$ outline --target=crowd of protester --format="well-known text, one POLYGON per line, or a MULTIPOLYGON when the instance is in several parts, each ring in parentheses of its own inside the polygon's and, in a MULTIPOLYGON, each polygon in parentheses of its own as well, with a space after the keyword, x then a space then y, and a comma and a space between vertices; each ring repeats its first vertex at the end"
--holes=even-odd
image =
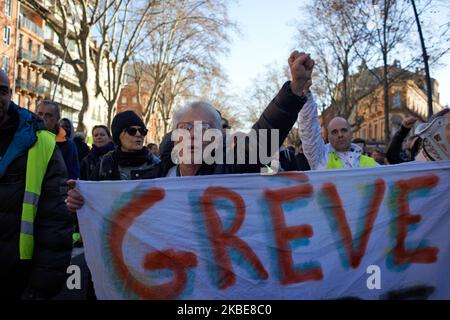
MULTIPOLYGON (((1 70, 0 75, 0 241, 2 248, 0 252, 0 277, 3 285, 0 298, 48 299, 55 296, 64 284, 66 267, 70 264, 72 246, 83 246, 77 224, 75 212, 85 203, 76 186, 76 179, 96 181, 148 179, 166 177, 222 174, 256 173, 270 164, 261 162, 253 163, 202 163, 176 162, 172 156, 172 150, 188 142, 172 138, 171 132, 164 137, 159 146, 154 142, 144 145, 148 129, 140 116, 132 111, 124 111, 115 115, 110 128, 104 125, 94 126, 92 130, 93 143, 88 147, 85 133, 74 132, 72 121, 61 117, 61 111, 56 101, 44 100, 39 103, 35 114, 13 103, 8 76, 1 70)), ((292 171, 325 170, 376 166, 413 161, 449 160, 449 137, 450 110, 446 109, 434 115, 429 122, 413 128, 417 121, 415 117, 407 117, 385 151, 377 147, 369 151, 363 138, 353 139, 351 127, 347 119, 336 117, 327 126, 327 144, 323 139, 316 104, 309 89, 312 84, 311 78, 314 62, 308 54, 294 51, 288 59, 291 77, 282 87, 252 127, 257 133, 256 142, 246 142, 244 159, 248 159, 248 153, 261 147, 260 129, 279 130, 278 146, 266 141, 266 150, 279 159, 279 170, 292 171), (300 138, 292 147, 282 144, 297 121, 300 138), (446 143, 433 141, 438 133, 446 143)), ((200 101, 189 104, 175 113, 172 130, 184 129, 192 133, 196 122, 200 122, 203 132, 209 129, 222 130, 224 140, 231 126, 211 104, 200 101)), ((192 155, 200 150, 191 148, 192 155)), ((200 152, 206 146, 203 141, 200 152)), ((224 149, 224 155, 231 151, 224 149)))

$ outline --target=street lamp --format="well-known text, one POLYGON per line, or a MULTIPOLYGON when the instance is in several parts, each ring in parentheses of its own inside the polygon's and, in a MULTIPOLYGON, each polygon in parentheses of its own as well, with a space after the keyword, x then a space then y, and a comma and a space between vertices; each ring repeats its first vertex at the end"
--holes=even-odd
MULTIPOLYGON (((61 75, 62 67, 64 66, 67 55, 68 48, 69 46, 67 45, 65 50, 64 53, 63 58, 59 66, 58 67, 58 73, 57 78, 54 89, 52 97, 53 102, 54 101, 56 94, 57 88, 59 84, 61 75)), ((76 64, 82 64, 83 62, 83 61, 79 59, 76 59, 71 63, 76 64)))
POLYGON ((428 61, 428 57, 425 45, 419 18, 414 0, 411 0, 418 29, 422 49, 423 57, 425 68, 425 73, 427 86, 428 118, 430 118, 433 114, 432 90, 428 61))

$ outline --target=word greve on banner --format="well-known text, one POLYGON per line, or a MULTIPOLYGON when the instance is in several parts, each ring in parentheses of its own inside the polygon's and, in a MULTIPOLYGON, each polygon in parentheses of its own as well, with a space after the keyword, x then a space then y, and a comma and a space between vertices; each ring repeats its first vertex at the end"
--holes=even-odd
POLYGON ((404 290, 423 290, 429 299, 450 299, 450 279, 447 274, 450 263, 450 161, 444 161, 344 170, 280 173, 276 175, 249 174, 167 178, 135 181, 93 182, 79 181, 77 186, 85 199, 85 204, 78 214, 87 263, 92 274, 96 294, 99 299, 330 299, 348 298, 379 299, 404 290))

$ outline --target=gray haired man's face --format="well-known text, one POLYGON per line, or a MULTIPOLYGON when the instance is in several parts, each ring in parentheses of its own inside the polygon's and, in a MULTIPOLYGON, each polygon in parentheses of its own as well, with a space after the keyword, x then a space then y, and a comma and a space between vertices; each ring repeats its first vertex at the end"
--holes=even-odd
POLYGON ((45 104, 40 104, 38 105, 37 112, 38 116, 42 118, 45 122, 47 126, 48 130, 56 134, 58 133, 59 123, 58 115, 57 114, 52 106, 45 104))

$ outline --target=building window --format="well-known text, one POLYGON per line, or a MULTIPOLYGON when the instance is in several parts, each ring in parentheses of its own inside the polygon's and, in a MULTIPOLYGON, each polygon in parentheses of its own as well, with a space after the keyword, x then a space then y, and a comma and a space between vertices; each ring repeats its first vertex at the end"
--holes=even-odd
POLYGON ((127 103, 127 99, 126 96, 122 96, 121 101, 122 104, 126 104, 127 103))
POLYGON ((53 38, 53 33, 52 29, 47 26, 49 25, 46 25, 44 31, 44 39, 48 39, 52 40, 53 38))
POLYGON ((11 28, 9 26, 5 26, 4 29, 4 43, 9 46, 10 45, 11 35, 11 28))
POLYGON ((2 68, 7 74, 9 71, 9 57, 7 56, 3 56, 2 63, 2 68))
POLYGON ((5 3, 5 10, 6 16, 11 17, 12 9, 12 0, 6 0, 5 3))
POLYGON ((401 104, 401 99, 400 94, 398 91, 393 97, 393 107, 396 108, 400 108, 401 104))
POLYGON ((23 36, 21 33, 19 36, 19 51, 22 51, 23 47, 23 36))
POLYGON ((31 55, 32 53, 33 49, 32 51, 33 42, 30 38, 28 41, 28 51, 31 55))
POLYGON ((18 81, 21 81, 22 77, 22 65, 20 64, 18 64, 18 73, 17 77, 18 81))
POLYGON ((41 59, 41 45, 38 45, 37 48, 37 58, 39 63, 42 61, 40 61, 41 59))

